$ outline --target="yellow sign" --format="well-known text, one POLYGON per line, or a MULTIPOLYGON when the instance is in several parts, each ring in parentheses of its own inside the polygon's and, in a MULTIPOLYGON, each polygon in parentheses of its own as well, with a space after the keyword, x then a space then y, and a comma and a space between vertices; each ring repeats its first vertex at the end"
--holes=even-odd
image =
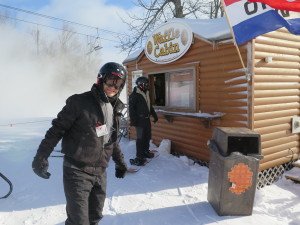
POLYGON ((178 59, 184 55, 189 48, 192 42, 193 34, 189 26, 182 22, 174 20, 166 23, 157 28, 148 38, 146 43, 145 52, 148 59, 154 63, 163 64, 169 63, 174 61, 178 59))

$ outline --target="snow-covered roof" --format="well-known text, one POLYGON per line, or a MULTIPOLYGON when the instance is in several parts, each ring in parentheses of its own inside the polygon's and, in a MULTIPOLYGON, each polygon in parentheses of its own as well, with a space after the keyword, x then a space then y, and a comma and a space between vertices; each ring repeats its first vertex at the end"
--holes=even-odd
POLYGON ((144 49, 140 49, 127 56, 127 58, 122 62, 124 63, 132 61, 138 58, 141 53, 142 53, 144 49))
MULTIPOLYGON (((233 38, 232 37, 226 18, 224 17, 220 18, 212 19, 190 19, 174 18, 168 21, 180 21, 188 25, 191 29, 194 34, 200 38, 204 39, 210 42, 224 40, 233 38)), ((124 63, 137 59, 143 51, 145 49, 139 49, 133 53, 128 56, 123 62, 124 63)))
POLYGON ((185 23, 192 29, 193 33, 199 36, 200 37, 205 39, 209 41, 218 41, 232 38, 232 36, 226 18, 222 17, 223 18, 209 19, 190 19, 174 18, 169 21, 180 21, 185 23))

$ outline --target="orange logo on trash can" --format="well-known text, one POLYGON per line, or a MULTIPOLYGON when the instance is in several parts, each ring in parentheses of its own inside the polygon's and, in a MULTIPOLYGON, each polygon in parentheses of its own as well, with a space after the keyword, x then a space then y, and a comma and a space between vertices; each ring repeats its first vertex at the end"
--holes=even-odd
POLYGON ((239 165, 234 166, 230 172, 228 172, 228 176, 229 180, 232 184, 232 186, 228 189, 232 192, 239 195, 240 194, 246 191, 252 184, 252 180, 253 172, 251 172, 251 169, 246 165, 242 163, 237 164, 239 165))

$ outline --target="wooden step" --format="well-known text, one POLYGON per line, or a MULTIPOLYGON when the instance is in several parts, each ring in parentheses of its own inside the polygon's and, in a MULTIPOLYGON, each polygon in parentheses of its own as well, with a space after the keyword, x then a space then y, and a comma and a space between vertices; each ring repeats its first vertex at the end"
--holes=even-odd
POLYGON ((300 169, 299 167, 295 167, 290 170, 285 172, 284 174, 287 179, 290 179, 297 182, 300 182, 300 169))
POLYGON ((291 164, 295 167, 300 167, 300 160, 298 160, 293 163, 291 164))

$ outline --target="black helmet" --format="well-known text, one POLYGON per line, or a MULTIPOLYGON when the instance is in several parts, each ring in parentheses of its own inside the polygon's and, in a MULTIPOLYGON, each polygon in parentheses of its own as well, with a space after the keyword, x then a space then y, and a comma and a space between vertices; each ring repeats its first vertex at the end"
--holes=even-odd
POLYGON ((127 73, 126 69, 121 65, 117 63, 113 62, 109 62, 105 64, 100 68, 97 78, 104 80, 109 77, 114 76, 116 76, 121 79, 125 81, 126 81, 127 73))
POLYGON ((141 76, 143 77, 138 77, 136 81, 136 85, 143 91, 145 91, 149 89, 149 79, 145 77, 141 76))
POLYGON ((116 89, 122 90, 124 86, 126 81, 127 73, 126 69, 121 65, 117 63, 113 62, 109 62, 105 64, 100 68, 97 78, 97 84, 101 84, 106 83, 106 85, 111 86, 115 86, 116 89))

